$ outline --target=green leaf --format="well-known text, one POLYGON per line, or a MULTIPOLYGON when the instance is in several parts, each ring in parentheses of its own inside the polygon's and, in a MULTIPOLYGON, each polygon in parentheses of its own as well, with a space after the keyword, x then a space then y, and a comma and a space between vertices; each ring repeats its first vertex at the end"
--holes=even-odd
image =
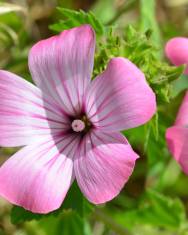
POLYGON ((101 1, 96 1, 96 2, 92 8, 92 10, 96 16, 98 20, 99 18, 100 20, 100 21, 104 23, 104 24, 111 20, 115 15, 116 13, 117 15, 117 9, 116 4, 114 0, 103 0, 101 1), (102 10, 102 15, 101 12, 101 8, 102 10))
POLYGON ((57 217, 53 216, 45 217, 36 223, 38 227, 43 232, 40 232, 36 234, 56 235, 73 235, 71 234, 80 235, 92 235, 90 225, 88 221, 85 217, 81 217, 74 211, 70 210, 66 210, 61 214, 57 217))
POLYGON ((103 35, 105 30, 104 26, 103 25, 95 16, 92 12, 87 12, 87 13, 81 10, 79 11, 77 11, 59 7, 58 9, 65 19, 66 20, 62 20, 62 19, 57 23, 50 26, 50 30, 51 29, 55 31, 60 32, 66 29, 68 29, 74 27, 79 26, 83 24, 90 24, 94 29, 97 35, 103 35))
POLYGON ((70 191, 66 197, 64 202, 63 203, 61 207, 56 213, 58 213, 62 210, 69 209, 71 209, 75 211, 82 217, 86 214, 90 213, 93 209, 93 207, 85 198, 79 188, 76 182, 74 182, 70 190, 70 191))
POLYGON ((26 221, 37 220, 42 218, 43 216, 44 215, 37 214, 31 213, 33 212, 28 211, 21 207, 15 206, 12 208, 11 215, 11 221, 13 224, 17 224, 22 223, 26 221))
MULTIPOLYGON (((156 217, 155 219, 151 221, 162 226, 168 226, 173 228, 177 228, 181 227, 182 223, 184 224, 186 221, 186 214, 185 209, 182 202, 177 198, 173 199, 158 193, 152 190, 148 190, 147 193, 148 200, 149 202, 149 206, 158 219, 161 218, 161 221, 157 221, 156 217)), ((147 211, 149 217, 152 211, 147 211)))
POLYGON ((52 216, 45 218, 44 218, 38 222, 39 226, 44 232, 44 234, 53 235, 77 235, 89 235, 84 232, 85 228, 85 220, 79 216, 78 215, 75 211, 67 210, 69 211, 65 211, 57 217, 52 217, 52 216))
POLYGON ((115 215, 115 219, 121 223, 133 229, 134 226, 141 224, 154 226, 158 226, 158 227, 178 231, 182 229, 186 226, 187 222, 186 221, 186 214, 185 209, 182 202, 177 198, 171 198, 163 195, 153 190, 147 190, 145 197, 141 200, 137 209, 131 210, 127 212, 115 215))
POLYGON ((79 215, 81 217, 83 217, 91 212, 93 209, 92 205, 84 198, 76 182, 74 182, 69 191, 62 205, 59 209, 55 211, 45 215, 41 214, 36 214, 26 210, 22 207, 14 206, 11 212, 11 221, 13 224, 17 224, 22 223, 26 221, 37 220, 50 216, 57 216, 63 212, 67 210, 69 210, 73 211, 79 215))
POLYGON ((79 217, 77 213, 68 211, 69 212, 65 212, 61 217, 61 220, 59 224, 57 229, 57 233, 55 234, 62 235, 68 235, 73 234, 80 235, 84 235, 84 223, 83 219, 79 217))
POLYGON ((166 69, 166 74, 169 82, 173 81, 180 77, 183 73, 185 69, 185 66, 183 65, 181 66, 168 66, 166 69))
POLYGON ((180 94, 183 91, 188 89, 188 77, 186 75, 182 75, 179 77, 180 78, 172 82, 172 93, 171 93, 173 98, 180 94))

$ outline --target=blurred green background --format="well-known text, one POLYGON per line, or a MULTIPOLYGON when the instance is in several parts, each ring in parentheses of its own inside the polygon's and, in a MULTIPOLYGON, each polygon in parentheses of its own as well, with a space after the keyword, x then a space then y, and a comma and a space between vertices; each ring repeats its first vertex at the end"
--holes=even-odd
MULTIPOLYGON (((164 134, 166 127, 173 123, 179 105, 182 99, 184 92, 182 88, 182 92, 176 91, 178 95, 172 104, 166 104, 159 108, 162 110, 160 116, 160 132, 158 138, 154 138, 145 126, 128 131, 125 133, 128 137, 135 150, 140 154, 141 158, 137 163, 136 168, 133 175, 125 188, 118 197, 106 205, 95 208, 89 208, 89 211, 84 218, 80 218, 75 211, 67 210, 57 215, 45 217, 40 220, 27 222, 11 223, 10 217, 11 205, 0 198, 0 235, 114 235, 118 234, 123 235, 187 235, 188 231, 187 220, 186 216, 188 212, 188 177, 183 174, 179 167, 169 154, 165 144, 164 134), (145 145, 149 145, 146 150, 145 145)), ((100 21, 106 25, 116 25, 117 30, 121 32, 130 24, 137 27, 139 26, 139 30, 144 33, 147 29, 152 29, 153 33, 152 40, 155 45, 161 49, 160 59, 165 60, 162 50, 166 41, 170 38, 176 36, 188 36, 188 0, 84 0, 13 0, 11 1, 0 1, 0 68, 11 71, 22 76, 28 80, 31 80, 28 69, 27 60, 28 52, 30 48, 35 42, 53 35, 54 31, 50 30, 49 26, 60 20, 63 16, 57 11, 56 7, 59 6, 71 9, 88 11, 91 10, 100 21)), ((18 149, 0 148, 0 165, 18 149)), ((73 197, 75 197, 73 190, 73 197)))

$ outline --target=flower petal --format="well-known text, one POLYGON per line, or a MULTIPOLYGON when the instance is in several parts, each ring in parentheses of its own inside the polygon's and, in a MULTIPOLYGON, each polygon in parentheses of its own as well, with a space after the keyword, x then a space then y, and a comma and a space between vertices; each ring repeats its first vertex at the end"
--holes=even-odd
POLYGON ((0 137, 0 146, 10 147, 19 146, 30 144, 46 135, 58 133, 67 127, 67 121, 66 117, 61 109, 54 102, 51 98, 47 97, 45 101, 42 94, 39 89, 23 79, 9 72, 4 71, 0 70, 0 137))
POLYGON ((184 142, 180 158, 179 157, 179 162, 181 166, 183 171, 184 171, 184 173, 188 175, 188 147, 187 143, 188 137, 188 129, 187 132, 186 139, 184 139, 184 142))
POLYGON ((185 64, 187 65, 185 70, 184 73, 187 74, 188 74, 188 38, 180 37, 176 37, 169 40, 166 45, 165 50, 166 55, 173 64, 177 66, 185 64))
POLYGON ((112 199, 119 194, 124 185, 128 180, 134 168, 135 162, 138 156, 132 149, 128 142, 121 134, 115 133, 112 134, 92 132, 90 135, 86 136, 82 143, 78 156, 74 160, 74 169, 77 181, 82 191, 90 202, 97 204, 103 203, 112 199))
POLYGON ((155 94, 148 85, 146 81, 143 73, 132 63, 128 60, 124 58, 115 58, 110 61, 108 66, 106 70, 93 81, 87 94, 85 103, 85 107, 88 117, 95 126, 104 130, 102 131, 108 131, 112 132, 114 131, 127 129, 141 125, 145 123, 152 117, 156 110, 156 101, 155 94))
POLYGON ((167 129, 166 136, 167 143, 169 150, 175 159, 181 166, 185 173, 188 174, 188 147, 187 143, 188 137, 188 128, 183 127, 179 126, 174 126, 172 127, 167 129))
POLYGON ((12 203, 23 207, 35 213, 47 213, 56 209, 59 208, 66 195, 67 192, 74 178, 73 169, 73 162, 72 160, 79 140, 73 136, 68 136, 64 138, 59 137, 55 139, 46 138, 43 142, 25 147, 18 152, 4 163, 0 169, 0 195, 2 196, 12 203))
POLYGON ((72 29, 63 31, 60 35, 49 38, 50 39, 43 40, 34 45, 30 52, 29 59, 29 67, 34 80, 38 87, 46 92, 58 102, 62 105, 62 101, 70 114, 75 113, 75 106, 79 106, 83 93, 90 81, 92 72, 94 59, 95 41, 95 35, 93 29, 88 25, 84 25, 72 29))
POLYGON ((188 137, 188 129, 184 127, 178 126, 173 126, 169 128, 168 128, 166 133, 166 137, 167 143, 169 150, 176 160, 179 161, 182 151, 184 145, 187 141, 188 137), (187 136, 187 140, 186 138, 187 136))
POLYGON ((188 91, 187 91, 182 103, 182 104, 179 110, 178 115, 176 119, 176 121, 175 125, 187 126, 188 128, 188 91))

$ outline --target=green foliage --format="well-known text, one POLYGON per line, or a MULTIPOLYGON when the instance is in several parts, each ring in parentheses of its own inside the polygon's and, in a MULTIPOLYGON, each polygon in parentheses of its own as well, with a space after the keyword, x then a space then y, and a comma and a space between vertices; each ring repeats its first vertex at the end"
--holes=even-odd
POLYGON ((157 45, 161 45, 162 41, 161 39, 161 35, 158 23, 156 20, 156 1, 154 0, 149 0, 151 1, 145 0, 140 0, 140 31, 144 32, 148 30, 152 30, 153 34, 152 32, 151 38, 153 42, 157 45))
POLYGON ((102 35, 103 34, 105 29, 104 28, 103 24, 98 20, 92 12, 89 12, 87 13, 81 10, 79 11, 77 11, 59 7, 58 9, 61 14, 67 19, 63 20, 60 20, 60 22, 50 26, 50 29, 55 30, 53 31, 59 32, 63 31, 63 30, 78 26, 82 25, 83 24, 90 24, 98 35, 102 35))
POLYGON ((35 214, 29 211, 28 211, 21 207, 15 206, 13 206, 11 213, 11 221, 13 224, 17 224, 22 223, 26 221, 30 221, 34 219, 37 219, 35 220, 42 218, 42 215, 38 214, 35 214))
POLYGON ((65 211, 57 217, 52 216, 46 217, 40 220, 37 225, 38 225, 41 230, 42 228, 42 234, 55 235, 73 235, 71 234, 80 235, 92 235, 89 223, 87 221, 85 218, 81 218, 76 212, 71 210, 66 210, 68 211, 65 211))
POLYGON ((158 192, 151 190, 147 190, 146 194, 143 197, 139 203, 138 208, 131 210, 127 212, 123 212, 113 216, 117 221, 123 225, 132 229, 136 226, 140 224, 150 225, 151 226, 155 226, 176 231, 180 231, 185 229, 186 226, 187 228, 186 213, 184 207, 181 201, 177 198, 173 199, 158 193, 158 192))
POLYGON ((158 58, 158 53, 159 49, 154 45, 152 44, 152 40, 150 40, 151 35, 152 35, 151 31, 146 31, 144 35, 136 31, 132 26, 127 26, 125 34, 126 39, 124 49, 124 56, 127 57, 141 69, 144 73, 146 77, 148 82, 151 86, 155 92, 158 98, 158 103, 169 102, 171 97, 171 87, 170 83, 181 75, 184 69, 183 65, 179 67, 170 66, 158 58))
POLYGON ((59 232, 58 235, 68 235, 73 234, 80 235, 84 235, 84 221, 74 212, 64 212, 61 218, 61 224, 60 222, 57 228, 59 232))
POLYGON ((13 224, 17 224, 22 223, 26 221, 37 220, 41 219, 45 217, 53 216, 57 216, 60 214, 64 213, 64 211, 71 210, 75 212, 78 216, 83 217, 92 211, 92 207, 90 203, 84 198, 79 188, 76 183, 77 182, 74 182, 65 199, 60 209, 57 210, 46 215, 33 213, 22 208, 17 206, 14 206, 11 212, 11 220, 13 224))
POLYGON ((26 31, 25 26, 25 22, 21 19, 26 17, 26 9, 18 5, 4 3, 0 3, 0 12, 1 10, 0 17, 0 68, 14 72, 23 76, 28 77, 28 70, 27 63, 28 49, 30 45, 30 40, 28 31, 26 31), (17 10, 20 13, 17 16, 17 10))
POLYGON ((117 9, 116 9, 114 0, 105 0, 101 1, 96 1, 92 10, 97 18, 98 19, 102 22, 104 23, 108 23, 117 13, 117 9), (102 15, 101 12, 101 8, 102 10, 102 15))
POLYGON ((174 98, 178 95, 183 91, 187 89, 188 89, 188 87, 187 76, 185 75, 181 75, 181 77, 179 79, 172 82, 172 97, 174 98))
POLYGON ((119 36, 113 34, 113 28, 108 28, 110 29, 106 32, 106 36, 105 39, 101 40, 98 44, 97 50, 95 56, 95 61, 94 65, 93 78, 94 78, 99 74, 104 71, 109 61, 112 57, 116 57, 121 55, 121 41, 119 36))

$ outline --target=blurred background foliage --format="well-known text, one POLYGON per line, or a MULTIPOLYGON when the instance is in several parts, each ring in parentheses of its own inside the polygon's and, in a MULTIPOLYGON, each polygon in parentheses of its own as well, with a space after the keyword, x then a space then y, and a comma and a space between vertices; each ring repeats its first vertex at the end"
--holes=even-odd
MULTIPOLYGON (((141 127, 129 130, 124 132, 135 150, 141 157, 137 162, 135 170, 128 183, 118 197, 105 205, 97 207, 90 205, 82 195, 75 183, 73 185, 62 207, 56 212, 46 216, 34 215, 18 207, 11 208, 10 204, 0 198, 0 235, 134 235, 188 235, 188 222, 187 218, 188 210, 188 177, 182 173, 181 169, 168 153, 164 137, 166 128, 173 124, 179 105, 188 86, 187 78, 181 74, 183 68, 175 68, 168 65, 163 52, 165 42, 170 38, 176 36, 188 36, 188 0, 20 0, 4 1, 0 0, 0 68, 12 71, 31 81, 28 69, 27 61, 28 51, 35 42, 48 37, 66 28, 84 23, 91 23, 96 31, 98 40, 95 61, 94 76, 102 71, 110 57, 121 55, 129 58, 143 70, 149 83, 157 94, 158 102, 158 112, 149 123, 141 127), (72 10, 83 10, 78 12, 72 10)), ((17 149, 0 148, 0 165, 17 149)))

